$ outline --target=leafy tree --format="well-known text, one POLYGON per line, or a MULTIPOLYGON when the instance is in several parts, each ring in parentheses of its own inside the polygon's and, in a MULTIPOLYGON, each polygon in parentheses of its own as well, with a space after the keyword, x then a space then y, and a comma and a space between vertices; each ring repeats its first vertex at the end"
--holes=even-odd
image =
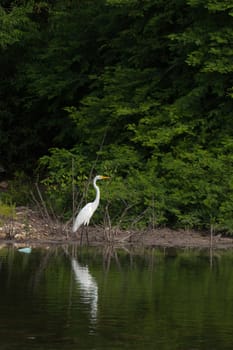
POLYGON ((211 225, 229 232, 233 231, 231 215, 232 201, 232 123, 233 72, 231 43, 233 38, 232 22, 233 6, 228 0, 190 0, 168 1, 112 0, 68 2, 58 1, 33 1, 29 3, 5 1, 0 12, 0 19, 4 29, 0 37, 1 63, 5 69, 1 71, 0 118, 0 133, 1 159, 13 171, 19 167, 32 172, 38 159, 42 156, 41 163, 48 169, 43 181, 47 188, 47 195, 59 212, 70 210, 71 160, 75 159, 75 173, 78 178, 77 185, 80 191, 86 181, 84 174, 105 173, 112 175, 112 180, 103 194, 103 208, 106 204, 114 221, 147 226, 155 224, 188 227, 207 228, 211 225))

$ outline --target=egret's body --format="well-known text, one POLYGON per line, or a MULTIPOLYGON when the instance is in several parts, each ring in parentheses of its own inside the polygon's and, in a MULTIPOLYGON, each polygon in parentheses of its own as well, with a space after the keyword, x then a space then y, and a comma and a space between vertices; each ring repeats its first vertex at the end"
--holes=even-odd
POLYGON ((99 188, 96 184, 97 181, 109 178, 110 177, 98 175, 94 178, 93 183, 93 185, 96 191, 96 197, 94 201, 86 204, 80 211, 75 220, 73 226, 73 232, 75 233, 82 225, 87 226, 88 226, 91 218, 98 207, 99 206, 100 196, 100 192, 99 188))

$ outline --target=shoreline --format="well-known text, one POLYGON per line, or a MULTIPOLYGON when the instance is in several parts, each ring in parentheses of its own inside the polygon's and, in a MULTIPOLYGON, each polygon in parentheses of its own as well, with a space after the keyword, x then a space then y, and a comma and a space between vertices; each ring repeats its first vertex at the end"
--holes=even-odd
POLYGON ((0 245, 33 245, 37 246, 41 245, 62 245, 73 244, 77 245, 102 246, 136 247, 155 248, 195 248, 200 249, 204 248, 219 249, 233 249, 233 238, 222 236, 219 234, 211 236, 209 232, 208 234, 192 230, 174 230, 167 228, 159 228, 141 231, 137 230, 119 230, 115 228, 110 229, 99 226, 88 226, 88 244, 85 233, 83 233, 82 245, 80 241, 80 232, 75 235, 72 234, 70 225, 66 225, 43 218, 35 211, 24 207, 16 208, 16 215, 14 219, 2 219, 0 227, 0 245))

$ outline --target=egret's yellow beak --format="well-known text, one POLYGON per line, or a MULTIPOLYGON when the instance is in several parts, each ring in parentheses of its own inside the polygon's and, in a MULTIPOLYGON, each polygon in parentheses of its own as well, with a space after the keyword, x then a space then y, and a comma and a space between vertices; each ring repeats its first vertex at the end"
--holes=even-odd
POLYGON ((101 176, 101 179, 109 179, 111 177, 107 176, 101 176))

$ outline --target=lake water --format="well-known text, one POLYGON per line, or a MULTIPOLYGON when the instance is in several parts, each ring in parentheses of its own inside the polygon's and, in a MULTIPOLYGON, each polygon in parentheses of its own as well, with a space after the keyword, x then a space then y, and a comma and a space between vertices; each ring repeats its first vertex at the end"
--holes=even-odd
POLYGON ((59 350, 102 349, 139 349, 216 350, 233 349, 233 251, 214 252, 210 259, 209 251, 164 249, 140 249, 134 250, 105 248, 49 247, 32 249, 31 254, 25 254, 11 247, 1 247, 0 252, 0 350, 31 349, 59 350))

